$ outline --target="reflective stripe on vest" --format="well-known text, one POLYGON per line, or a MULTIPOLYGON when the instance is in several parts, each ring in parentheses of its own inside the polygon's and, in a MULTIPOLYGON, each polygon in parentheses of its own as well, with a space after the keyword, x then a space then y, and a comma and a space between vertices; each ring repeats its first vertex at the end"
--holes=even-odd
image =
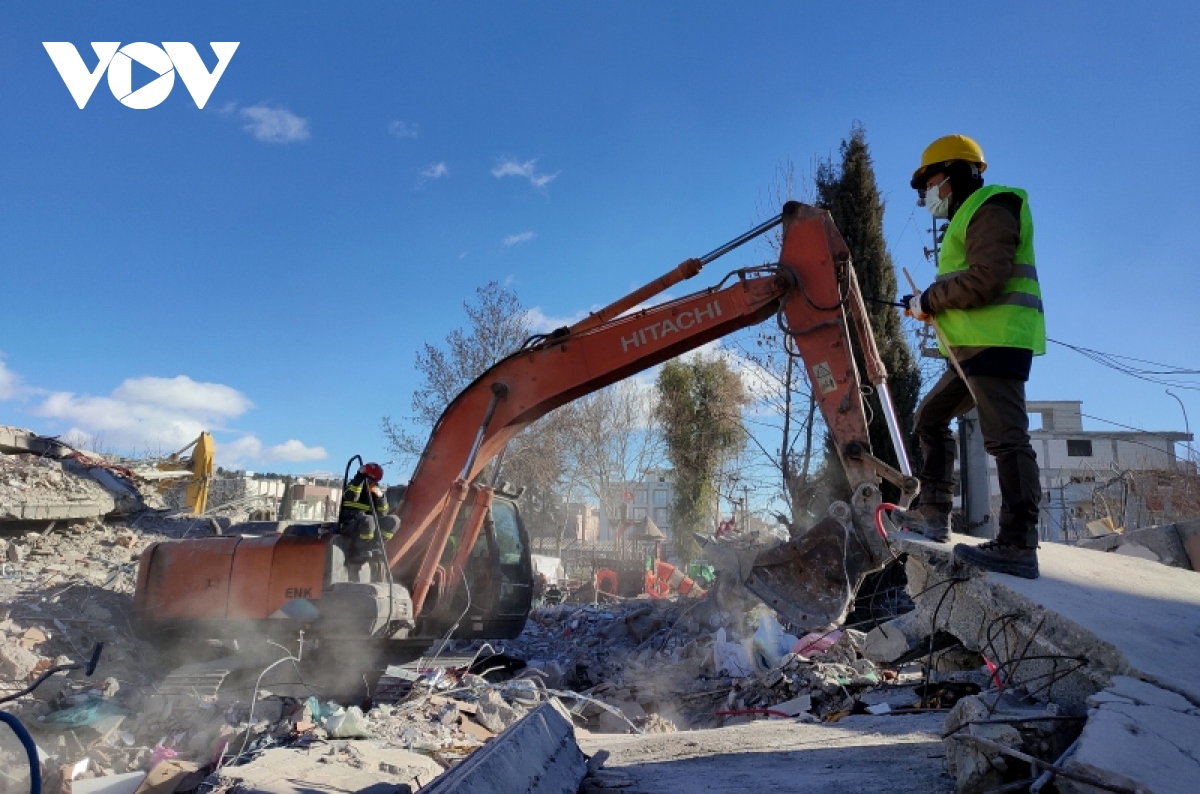
POLYGON ((1020 233, 1012 276, 1006 283, 1000 296, 989 305, 972 309, 946 309, 935 314, 938 325, 950 346, 993 347, 1009 347, 1029 349, 1036 355, 1045 354, 1046 340, 1043 306, 1033 247, 1033 224, 1025 191, 1015 188, 993 185, 982 187, 971 195, 956 212, 947 229, 940 254, 937 281, 946 280, 969 268, 966 256, 966 237, 969 224, 977 210, 989 199, 1000 194, 1009 193, 1021 198, 1020 233))

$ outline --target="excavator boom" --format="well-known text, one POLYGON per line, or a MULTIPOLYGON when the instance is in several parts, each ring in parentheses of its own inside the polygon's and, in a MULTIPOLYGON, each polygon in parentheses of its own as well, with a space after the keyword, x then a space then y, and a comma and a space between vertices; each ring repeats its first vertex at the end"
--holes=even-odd
MULTIPOLYGON (((854 362, 847 313, 854 312, 872 381, 881 382, 887 377, 868 327, 847 249, 827 212, 791 201, 780 217, 784 230, 779 264, 736 271, 725 286, 715 287, 629 314, 618 313, 699 272, 704 260, 688 260, 663 277, 571 327, 538 340, 502 360, 480 376, 449 405, 437 423, 415 471, 400 513, 403 528, 388 545, 389 562, 401 579, 414 581, 413 606, 419 614, 457 516, 465 489, 518 432, 553 409, 730 333, 775 316, 804 365, 851 485, 874 484, 878 479, 876 464, 861 454, 870 450, 860 382, 854 362)), ((858 539, 844 539, 835 545, 865 550, 864 571, 881 565, 883 553, 874 532, 858 531, 858 539)), ((831 608, 817 610, 785 609, 794 619, 814 611, 826 616, 831 608)), ((774 600, 812 600, 801 595, 785 596, 777 582, 774 600)), ((847 604, 857 581, 837 588, 847 604)), ((824 565, 841 583, 843 564, 824 565)), ((757 233, 776 224, 764 224, 757 233)))
MULTIPOLYGON (((856 330, 869 381, 881 387, 887 375, 877 353, 845 244, 826 211, 789 201, 780 216, 698 260, 693 258, 572 326, 534 338, 479 376, 448 405, 434 428, 397 511, 402 526, 386 546, 387 581, 346 579, 346 562, 328 528, 263 537, 221 537, 156 544, 143 555, 134 607, 139 626, 180 632, 201 624, 209 631, 231 624, 279 631, 291 621, 324 624, 336 634, 411 640, 458 627, 458 595, 466 595, 465 617, 488 584, 493 604, 507 599, 507 631, 518 631, 529 606, 529 551, 502 553, 503 537, 510 549, 522 546, 523 530, 513 502, 479 480, 483 470, 523 428, 560 406, 738 330, 773 318, 784 332, 789 352, 801 359, 854 494, 850 504, 835 502, 825 520, 787 543, 730 564, 743 584, 800 626, 817 628, 842 619, 864 574, 881 567, 887 555, 886 541, 873 529, 880 474, 915 492, 902 447, 900 472, 872 456, 850 333, 856 330), (780 261, 731 272, 720 284, 644 309, 635 307, 699 272, 707 262, 782 223, 780 261), (524 600, 511 594, 523 586, 524 600)), ((490 636, 486 618, 467 617, 475 636, 490 636)), ((889 405, 883 415, 895 424, 889 405)))

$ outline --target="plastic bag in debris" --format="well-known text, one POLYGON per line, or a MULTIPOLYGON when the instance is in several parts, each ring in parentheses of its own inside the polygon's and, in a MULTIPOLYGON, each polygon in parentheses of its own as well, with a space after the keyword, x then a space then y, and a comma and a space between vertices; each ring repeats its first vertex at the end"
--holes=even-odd
POLYGON ((798 642, 798 638, 785 632, 778 620, 772 615, 763 613, 760 617, 758 628, 753 636, 752 643, 754 650, 754 661, 759 671, 764 672, 774 669, 778 666, 782 658, 787 655, 798 642))
POLYGON ((840 629, 826 632, 812 632, 799 639, 791 650, 794 653, 806 656, 824 653, 837 642, 843 633, 840 629))
POLYGON ((733 677, 740 678, 748 677, 754 674, 754 667, 749 654, 743 646, 737 643, 727 641, 725 629, 721 628, 716 631, 716 640, 713 647, 714 665, 717 673, 725 672, 733 677))
POLYGON ((329 716, 325 723, 325 728, 331 738, 342 738, 346 739, 359 738, 366 738, 370 736, 366 719, 359 707, 354 706, 329 716))
POLYGON ((45 723, 64 728, 80 727, 93 725, 106 717, 125 714, 123 710, 111 702, 98 698, 93 698, 75 706, 57 711, 45 717, 45 723))
POLYGON ((305 708, 309 715, 312 722, 319 723, 336 713, 341 707, 331 701, 323 705, 314 697, 310 696, 305 702, 305 708))

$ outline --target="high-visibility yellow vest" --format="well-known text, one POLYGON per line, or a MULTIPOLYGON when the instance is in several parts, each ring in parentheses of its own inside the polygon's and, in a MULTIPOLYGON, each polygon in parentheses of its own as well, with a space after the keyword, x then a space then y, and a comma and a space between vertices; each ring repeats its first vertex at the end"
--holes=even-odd
POLYGON ((1033 225, 1026 192, 1018 188, 990 185, 981 188, 971 195, 956 212, 947 229, 940 253, 937 280, 943 280, 969 268, 966 256, 966 234, 971 219, 980 206, 991 197, 1004 193, 1014 194, 1021 199, 1020 222, 1020 239, 1017 247, 1013 275, 1006 283, 1002 292, 992 304, 971 309, 947 309, 936 313, 937 324, 951 347, 1009 347, 1029 349, 1036 355, 1045 354, 1046 338, 1043 308, 1036 268, 1033 244, 1033 225))

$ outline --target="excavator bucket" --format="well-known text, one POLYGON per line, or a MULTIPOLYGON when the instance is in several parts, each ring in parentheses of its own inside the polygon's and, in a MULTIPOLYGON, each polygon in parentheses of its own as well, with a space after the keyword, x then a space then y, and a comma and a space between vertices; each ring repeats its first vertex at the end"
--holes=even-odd
POLYGON ((877 568, 870 552, 853 528, 844 525, 832 517, 826 517, 802 535, 757 554, 744 586, 793 624, 806 631, 813 631, 841 623, 845 618, 864 576, 877 568))

